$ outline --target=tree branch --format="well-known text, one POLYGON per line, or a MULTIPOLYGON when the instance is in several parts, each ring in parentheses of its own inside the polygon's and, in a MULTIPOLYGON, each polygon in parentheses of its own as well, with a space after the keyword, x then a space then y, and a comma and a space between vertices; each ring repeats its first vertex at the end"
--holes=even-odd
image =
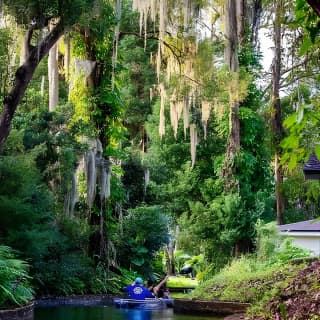
POLYGON ((320 0, 307 0, 308 3, 313 9, 320 18, 320 0))
POLYGON ((286 82, 284 81, 288 79, 285 79, 281 82, 281 88, 285 88, 296 82, 301 79, 313 77, 319 75, 319 70, 313 70, 313 72, 311 73, 307 73, 298 75, 295 77, 294 77, 289 81, 285 83, 286 82))
MULTIPOLYGON (((294 70, 301 66, 302 66, 308 62, 317 55, 319 54, 319 50, 317 49, 309 55, 302 61, 286 69, 281 72, 281 77, 285 75, 285 74, 294 70)), ((306 77, 311 76, 314 74, 310 74, 306 73, 307 74, 304 74, 299 77, 293 78, 295 79, 291 81, 284 85, 283 85, 287 79, 288 78, 283 79, 280 83, 281 89, 291 84, 296 80, 304 78, 308 78, 306 77)), ((272 84, 270 84, 263 90, 262 95, 263 97, 266 93, 266 92, 270 90, 272 84)))
POLYGON ((29 57, 30 49, 31 51, 33 47, 34 48, 31 44, 32 37, 35 29, 36 29, 36 24, 32 25, 31 25, 29 29, 27 31, 24 38, 23 51, 23 59, 22 63, 24 63, 27 59, 28 55, 29 57))
POLYGON ((318 49, 308 55, 304 60, 294 65, 287 69, 282 71, 281 76, 282 76, 287 73, 303 65, 304 65, 311 60, 314 56, 319 54, 319 50, 318 49))
MULTIPOLYGON (((3 102, 3 108, 0 120, 0 148, 2 147, 8 136, 11 128, 11 125, 14 114, 27 88, 38 65, 44 56, 48 53, 51 48, 57 41, 64 32, 64 26, 61 20, 57 24, 37 46, 30 48, 29 52, 24 63, 17 69, 13 85, 8 95, 5 96, 3 102)), ((30 28, 27 33, 26 38, 29 44, 32 36, 32 28, 30 28)))
MULTIPOLYGON (((169 44, 166 42, 162 40, 163 44, 170 50, 177 59, 179 62, 182 56, 182 51, 178 48, 169 44), (179 55, 174 51, 175 50, 179 52, 179 55)), ((142 35, 137 32, 120 32, 119 35, 119 40, 122 36, 129 35, 133 35, 139 38, 143 39, 144 37, 144 35, 142 35)), ((147 39, 153 39, 158 40, 160 39, 153 34, 155 33, 150 33, 149 32, 150 36, 147 35, 147 39)))

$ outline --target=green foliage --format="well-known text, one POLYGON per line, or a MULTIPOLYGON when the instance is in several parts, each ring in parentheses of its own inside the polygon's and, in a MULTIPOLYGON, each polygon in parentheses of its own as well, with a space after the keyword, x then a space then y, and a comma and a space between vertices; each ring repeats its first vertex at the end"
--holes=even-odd
POLYGON ((198 281, 195 279, 193 279, 185 277, 180 277, 170 276, 166 284, 168 288, 196 288, 198 284, 198 281))
POLYGON ((318 94, 317 90, 310 90, 310 80, 316 87, 319 80, 318 76, 313 76, 312 71, 317 64, 317 57, 312 55, 319 47, 319 24, 320 20, 316 13, 306 1, 297 0, 296 2, 294 19, 291 19, 287 24, 293 31, 299 29, 300 35, 293 43, 292 48, 296 51, 297 59, 306 59, 310 56, 307 66, 302 68, 297 67, 289 76, 289 80, 292 77, 297 77, 303 81, 297 81, 293 88, 292 92, 289 96, 282 99, 282 107, 285 116, 284 125, 286 129, 286 136, 280 144, 284 152, 281 158, 281 164, 291 172, 297 168, 301 163, 306 162, 312 151, 315 151, 320 157, 320 152, 318 146, 318 134, 317 129, 319 126, 319 111, 318 94), (290 105, 290 111, 287 109, 290 105))
POLYGON ((286 118, 284 125, 288 131, 288 135, 281 143, 281 148, 285 151, 281 160, 281 165, 287 164, 290 171, 296 168, 299 163, 307 161, 313 148, 319 157, 320 155, 320 151, 317 145, 317 135, 315 130, 319 125, 319 119, 318 115, 319 109, 319 105, 315 97, 311 100, 311 104, 302 104, 297 111, 286 118))
POLYGON ((305 258, 310 256, 311 251, 298 247, 294 245, 292 239, 286 237, 280 236, 278 228, 276 224, 272 222, 265 224, 260 221, 259 220, 256 226, 257 232, 257 255, 258 261, 263 264, 278 265, 283 265, 289 262, 294 259, 305 258))
POLYGON ((169 232, 168 228, 170 222, 168 216, 164 213, 162 208, 158 206, 149 207, 145 206, 141 206, 134 209, 129 210, 129 214, 123 219, 123 230, 121 235, 119 235, 119 239, 118 252, 120 257, 121 265, 127 268, 131 267, 135 270, 140 271, 145 274, 149 273, 151 262, 161 247, 169 242, 169 232))
POLYGON ((314 180, 306 180, 304 177, 302 168, 299 166, 293 171, 291 173, 283 184, 281 189, 287 201, 286 210, 284 215, 285 223, 289 223, 301 221, 305 220, 309 220, 318 216, 319 208, 319 189, 320 187, 318 181, 314 180))
POLYGON ((185 265, 187 260, 191 258, 192 257, 188 254, 184 253, 184 251, 180 250, 176 250, 174 255, 175 261, 175 268, 177 271, 181 270, 184 265, 185 265))
POLYGON ((248 302, 253 304, 258 303, 273 292, 273 294, 278 291, 289 278, 293 277, 301 267, 286 265, 284 265, 280 270, 279 267, 274 265, 267 268, 265 265, 258 264, 254 257, 242 257, 239 259, 235 259, 218 273, 210 278, 211 279, 200 284, 193 293, 193 297, 198 297, 223 300, 229 301, 248 302))
POLYGON ((291 240, 280 238, 278 227, 273 223, 265 224, 260 221, 256 224, 257 232, 257 255, 245 256, 233 260, 217 273, 203 278, 210 279, 201 283, 194 292, 194 296, 198 297, 234 301, 247 302, 257 304, 277 294, 282 286, 296 275, 301 268, 301 266, 291 264, 291 261, 300 258, 305 258, 309 256, 309 252, 293 245, 291 240))
POLYGON ((176 252, 175 250, 174 260, 175 266, 175 270, 179 272, 183 267, 188 265, 193 267, 198 279, 198 274, 202 272, 205 267, 205 264, 204 255, 202 254, 194 256, 190 256, 190 255, 185 253, 181 250, 177 250, 176 252))
POLYGON ((143 42, 142 41, 133 36, 129 36, 121 41, 119 49, 121 53, 120 60, 123 65, 123 69, 119 74, 119 81, 127 84, 121 88, 121 94, 126 107, 124 116, 125 122, 130 129, 130 135, 135 136, 141 129, 141 125, 147 120, 147 116, 151 113, 151 107, 149 99, 149 91, 155 82, 155 72, 150 65, 149 52, 155 49, 155 43, 151 41, 145 50, 143 42))
POLYGON ((121 268, 116 272, 111 271, 107 267, 100 263, 96 268, 95 273, 90 280, 90 288, 92 292, 97 294, 100 293, 104 293, 123 294, 123 288, 133 281, 137 276, 136 272, 128 270, 121 268))
POLYGON ((70 131, 66 128, 66 124, 71 117, 73 109, 69 103, 56 108, 54 112, 49 112, 42 107, 37 110, 28 111, 27 107, 23 105, 14 122, 15 127, 23 132, 23 149, 29 151, 36 149, 42 149, 38 153, 35 159, 35 163, 42 176, 43 181, 47 183, 53 183, 60 188, 56 188, 56 197, 63 203, 65 194, 70 190, 72 178, 78 155, 86 149, 86 145, 80 142, 76 142, 76 132, 70 131))
MULTIPOLYGON (((2 27, 1 29, 0 27, 0 41, 2 45, 1 44, 0 53, 0 97, 3 97, 6 93, 8 89, 8 84, 10 80, 12 75, 12 71, 10 67, 10 56, 12 48, 15 45, 14 40, 14 31, 16 30, 10 30, 10 28, 6 28, 2 27)), ((12 64, 15 61, 11 61, 12 64)))
MULTIPOLYGON (((47 152, 44 145, 33 147, 34 142, 36 146, 40 141, 29 140, 29 152, 24 154, 19 153, 10 146, 13 142, 11 135, 6 145, 6 152, 15 150, 15 156, 2 156, 0 163, 0 179, 2 188, 0 188, 0 209, 1 213, 0 220, 0 236, 2 241, 20 251, 22 256, 32 262, 31 268, 32 282, 38 294, 67 294, 87 292, 89 287, 88 274, 94 274, 93 262, 83 254, 82 249, 86 246, 88 239, 88 227, 86 221, 62 219, 54 221, 54 199, 48 189, 42 181, 42 177, 37 167, 37 160, 47 152)), ((20 141, 18 145, 22 145, 21 141, 23 137, 20 133, 20 141)), ((37 126, 38 121, 34 121, 32 125, 37 126)), ((34 129, 30 127, 30 133, 34 129)))
POLYGON ((303 33, 304 37, 303 38, 304 40, 300 48, 300 55, 306 54, 307 49, 312 50, 311 44, 315 42, 317 36, 319 36, 319 18, 312 8, 305 1, 301 0, 296 0, 295 13, 295 24, 299 26, 304 25, 303 33))
POLYGON ((38 262, 35 266, 37 272, 33 275, 36 281, 38 292, 44 295, 50 294, 61 295, 82 294, 90 292, 90 281, 95 276, 93 263, 90 259, 79 252, 70 252, 70 244, 68 244, 69 239, 60 235, 57 235, 57 239, 60 243, 51 247, 48 256, 43 260, 38 262))
POLYGON ((190 204, 191 214, 189 217, 185 214, 180 217, 179 221, 182 230, 180 237, 187 237, 187 233, 184 236, 184 232, 190 233, 195 239, 190 238, 190 245, 195 241, 200 241, 201 245, 204 249, 205 256, 208 261, 214 264, 218 268, 224 265, 229 258, 233 247, 239 240, 248 237, 248 225, 247 218, 242 213, 243 210, 239 196, 235 194, 233 195, 227 195, 223 197, 219 197, 212 201, 210 205, 205 207, 203 204, 199 203, 190 204), (201 223, 206 220, 206 223, 201 223))
POLYGON ((84 80, 84 76, 81 74, 74 79, 74 85, 69 94, 69 100, 74 106, 74 114, 71 121, 69 125, 72 127, 79 122, 82 122, 88 125, 90 118, 90 104, 88 94, 89 96, 90 89, 86 85, 84 80))
POLYGON ((140 152, 133 152, 136 150, 128 150, 127 156, 122 166, 124 173, 122 179, 122 181, 126 191, 130 196, 128 200, 128 204, 131 208, 137 205, 143 201, 145 197, 144 187, 144 170, 143 166, 140 152))
MULTIPOLYGON (((260 57, 251 45, 242 45, 239 50, 241 103, 239 112, 241 139, 240 151, 234 162, 234 172, 239 183, 239 193, 225 194, 221 177, 228 131, 228 114, 221 110, 219 115, 212 113, 209 120, 207 139, 200 139, 197 149, 197 160, 193 169, 190 165, 190 136, 184 137, 181 119, 176 140, 167 120, 166 135, 160 140, 158 132, 160 100, 150 101, 149 94, 157 80, 149 58, 157 49, 156 41, 148 40, 145 47, 144 39, 126 33, 138 33, 138 15, 131 10, 131 1, 124 1, 118 60, 115 65, 112 59, 115 20, 113 2, 101 0, 50 1, 36 0, 4 0, 4 13, 11 13, 19 23, 29 27, 32 19, 40 29, 52 18, 61 18, 64 27, 78 24, 71 32, 73 58, 96 60, 97 66, 92 78, 94 86, 89 88, 81 75, 73 79, 67 104, 66 89, 54 114, 47 111, 47 93, 43 97, 39 92, 41 76, 46 74, 46 60, 40 65, 14 121, 14 128, 3 151, 0 164, 0 239, 20 250, 24 258, 31 259, 34 281, 40 293, 66 294, 90 292, 118 292, 123 284, 131 282, 134 274, 123 270, 121 275, 111 272, 102 261, 96 265, 86 255, 89 238, 96 226, 88 226, 89 215, 94 220, 97 207, 90 212, 86 203, 86 186, 84 174, 80 178, 80 198, 74 216, 69 218, 62 215, 64 198, 71 187, 70 181, 80 155, 87 148, 86 141, 99 136, 104 148, 104 156, 121 159, 121 166, 113 166, 112 189, 105 213, 108 235, 115 244, 121 265, 144 274, 151 273, 151 268, 160 274, 163 267, 159 248, 170 241, 168 228, 172 220, 182 229, 177 240, 184 253, 176 257, 177 269, 185 263, 192 263, 203 278, 209 277, 204 270, 216 271, 225 265, 234 253, 253 249, 256 222, 260 218, 269 221, 274 217, 274 203, 269 142, 266 123, 258 112, 262 107, 262 93, 254 83, 261 72, 260 57), (127 214, 122 222, 114 207, 120 203, 127 214), (143 175, 146 169, 150 169, 151 181, 146 187, 143 175)), ((320 157, 317 132, 319 99, 302 86, 287 101, 283 100, 287 138, 281 143, 285 152, 281 160, 291 171, 309 156, 312 147, 320 157), (303 102, 293 115, 292 107, 302 96, 303 102)), ((219 106, 227 106, 229 100, 228 87, 230 79, 225 67, 220 67, 224 41, 208 39, 199 42, 195 73, 201 80, 201 96, 210 101, 218 101, 219 106)), ((302 182, 301 177, 292 175, 284 183, 281 191, 286 195, 288 207, 285 219, 291 220, 314 215, 318 210, 318 186, 302 182)), ((265 265, 282 265, 292 258, 305 255, 286 241, 283 248, 276 244, 275 227, 261 226, 258 230, 258 262, 265 265)), ((316 51, 319 21, 304 1, 297 0, 296 21, 305 27, 297 41, 301 41, 300 56, 316 51)), ((0 91, 7 82, 8 62, 12 40, 10 30, 0 29, 0 41, 4 44, 0 49, 0 91)), ((230 269, 244 279, 248 273, 257 271, 255 281, 264 273, 253 261, 239 260, 230 269)), ((190 120, 197 124, 199 137, 203 136, 198 97, 192 107, 190 120)), ((175 88, 183 91, 191 90, 178 74, 174 76, 168 85, 170 94, 175 88)), ((179 39, 166 39, 166 45, 171 45, 175 53, 180 55, 179 49, 189 44, 179 39)), ((234 288, 221 296, 230 297, 236 293, 234 288)), ((194 5, 201 6, 208 1, 198 0, 194 5)), ((247 295, 255 296, 255 287, 247 295)), ((32 43, 38 42, 36 31, 32 43)), ((266 278, 273 273, 267 269, 266 278)), ((169 119, 168 107, 165 118, 169 119)))
POLYGON ((7 308, 13 306, 19 305, 23 305, 29 302, 33 299, 33 290, 30 284, 30 278, 28 274, 29 265, 24 261, 17 259, 14 254, 11 248, 1 245, 0 248, 0 308, 7 308))
POLYGON ((46 26, 48 19, 53 18, 61 18, 66 25, 72 25, 76 22, 80 15, 85 13, 91 9, 93 4, 93 0, 80 0, 72 1, 66 0, 60 1, 56 1, 28 0, 5 0, 3 2, 6 7, 5 8, 9 13, 13 15, 20 24, 27 25, 33 20, 38 23, 39 27, 46 26))
POLYGON ((273 222, 267 223, 269 224, 265 224, 260 220, 258 220, 256 225, 257 233, 257 244, 256 242, 257 250, 257 256, 258 260, 262 261, 266 261, 272 258, 280 244, 280 236, 277 225, 273 222))
MULTIPOLYGON (((40 221, 46 222, 50 220, 49 216, 52 211, 53 201, 50 193, 41 182, 41 177, 35 167, 35 159, 39 153, 33 149, 33 153, 12 157, 1 157, 0 166, 0 179, 1 183, 0 194, 1 199, 0 204, 1 218, 1 235, 9 235, 13 238, 13 230, 18 231, 18 233, 24 233, 28 230, 27 226, 31 226, 36 227, 40 221)), ((20 245, 26 245, 23 241, 20 245)))

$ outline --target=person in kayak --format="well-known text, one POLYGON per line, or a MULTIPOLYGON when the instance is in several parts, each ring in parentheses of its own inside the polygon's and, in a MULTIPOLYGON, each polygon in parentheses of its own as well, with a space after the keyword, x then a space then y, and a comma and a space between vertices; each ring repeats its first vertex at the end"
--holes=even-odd
POLYGON ((131 299, 141 300, 145 300, 147 298, 155 298, 155 297, 152 292, 151 292, 146 288, 143 285, 143 279, 139 277, 137 277, 134 282, 134 283, 124 288, 125 291, 128 292, 131 299))
POLYGON ((167 287, 166 288, 166 283, 169 278, 168 274, 157 286, 153 287, 153 294, 158 298, 169 299, 169 291, 167 287))

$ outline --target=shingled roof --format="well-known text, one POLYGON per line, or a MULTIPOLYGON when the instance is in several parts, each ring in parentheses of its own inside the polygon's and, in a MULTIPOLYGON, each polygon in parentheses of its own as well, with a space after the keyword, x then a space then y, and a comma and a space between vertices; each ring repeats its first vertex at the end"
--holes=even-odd
POLYGON ((308 221, 303 221, 295 223, 288 224, 282 225, 279 226, 280 231, 294 231, 313 232, 319 232, 320 230, 320 221, 316 220, 306 220, 308 221))
POLYGON ((315 153, 313 152, 310 156, 310 157, 307 163, 306 162, 303 168, 303 171, 306 179, 314 179, 319 180, 320 178, 320 161, 317 157, 315 153))

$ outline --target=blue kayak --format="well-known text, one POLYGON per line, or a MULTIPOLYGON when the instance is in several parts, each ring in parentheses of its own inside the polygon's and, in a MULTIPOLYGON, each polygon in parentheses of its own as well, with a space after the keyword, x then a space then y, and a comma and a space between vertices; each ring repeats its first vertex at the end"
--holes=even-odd
POLYGON ((173 305, 173 299, 166 299, 148 298, 144 300, 139 300, 123 298, 117 298, 113 300, 114 304, 117 308, 125 308, 146 309, 160 309, 170 307, 174 306, 173 305))

